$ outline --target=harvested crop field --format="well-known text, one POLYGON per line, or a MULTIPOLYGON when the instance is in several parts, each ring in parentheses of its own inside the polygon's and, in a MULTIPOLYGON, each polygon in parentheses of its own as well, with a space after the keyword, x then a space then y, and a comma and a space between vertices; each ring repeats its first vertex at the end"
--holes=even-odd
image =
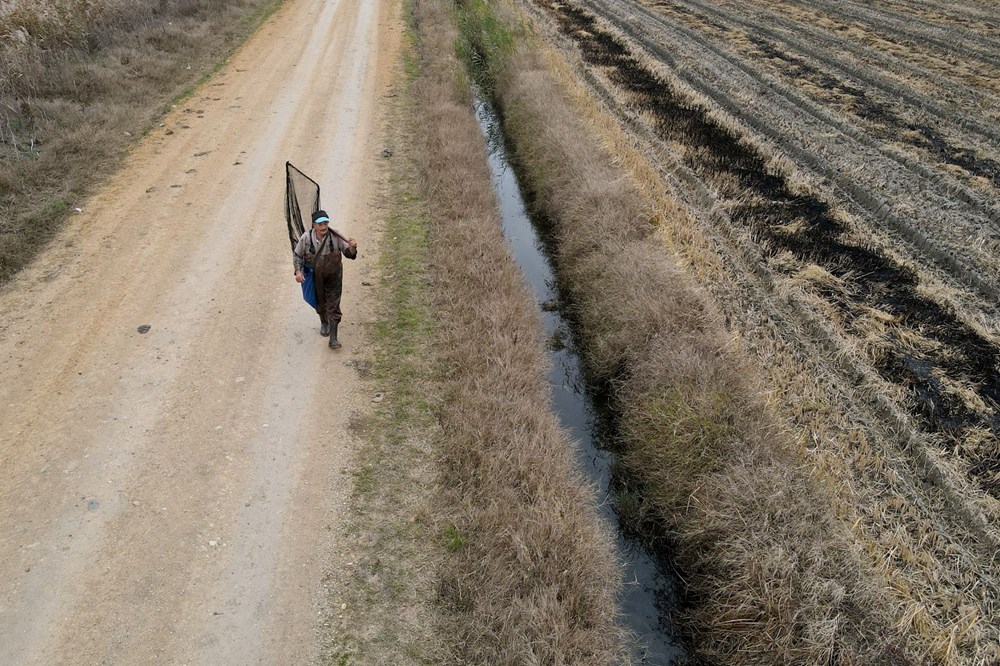
POLYGON ((663 241, 713 297, 770 388, 772 402, 798 438, 813 475, 830 488, 837 514, 884 581, 899 627, 921 646, 921 658, 937 663, 993 663, 1000 658, 1000 582, 994 564, 1000 541, 1000 323, 997 306, 1000 277, 1000 141, 997 87, 1000 80, 1000 15, 979 3, 941 3, 911 0, 869 4, 815 0, 737 3, 720 0, 521 1, 540 31, 570 57, 581 78, 653 165, 668 192, 686 205, 691 224, 661 223, 663 241))

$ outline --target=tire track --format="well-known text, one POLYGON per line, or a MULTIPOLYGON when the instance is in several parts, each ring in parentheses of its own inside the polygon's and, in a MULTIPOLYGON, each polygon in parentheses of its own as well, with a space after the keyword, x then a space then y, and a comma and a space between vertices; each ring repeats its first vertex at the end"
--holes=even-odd
POLYGON ((1000 212, 962 201, 960 189, 907 158, 882 154, 880 145, 857 128, 754 71, 736 57, 720 49, 690 28, 673 25, 647 10, 619 0, 583 0, 580 4, 621 30, 653 58, 675 72, 687 85, 779 147, 781 151, 834 185, 873 220, 891 229, 918 254, 983 296, 994 301, 1000 296, 1000 274, 995 258, 1000 248, 1000 212), (822 145, 809 146, 809 137, 823 137, 822 145))
POLYGON ((900 14, 891 10, 860 6, 848 0, 842 2, 832 3, 825 0, 797 0, 803 6, 820 10, 829 15, 845 18, 869 27, 874 31, 892 37, 901 36, 911 40, 927 43, 935 46, 947 55, 959 55, 966 59, 971 59, 1000 68, 1000 58, 996 54, 1000 49, 996 42, 967 31, 962 34, 955 30, 929 24, 914 17, 900 14), (915 25, 923 25, 926 29, 916 29, 915 25))
POLYGON ((932 12, 941 16, 946 20, 949 16, 954 20, 958 20, 983 23, 987 28, 1000 31, 1000 21, 995 13, 985 12, 978 8, 967 6, 962 3, 942 3, 930 1, 914 0, 890 0, 889 4, 895 4, 916 11, 932 12))
POLYGON ((941 105, 928 96, 915 94, 908 89, 871 70, 863 70, 830 55, 850 43, 842 39, 826 38, 820 43, 827 48, 822 50, 814 48, 794 36, 795 32, 814 34, 818 31, 810 27, 781 17, 773 12, 767 11, 762 20, 752 21, 699 0, 670 0, 674 4, 696 9, 731 26, 738 26, 752 35, 765 36, 784 45, 792 51, 806 56, 844 77, 856 80, 882 92, 887 97, 902 101, 915 110, 935 116, 946 124, 952 125, 963 131, 971 132, 996 143, 1000 148, 1000 131, 964 113, 964 108, 941 105), (767 25, 781 25, 782 31, 771 29, 767 25))

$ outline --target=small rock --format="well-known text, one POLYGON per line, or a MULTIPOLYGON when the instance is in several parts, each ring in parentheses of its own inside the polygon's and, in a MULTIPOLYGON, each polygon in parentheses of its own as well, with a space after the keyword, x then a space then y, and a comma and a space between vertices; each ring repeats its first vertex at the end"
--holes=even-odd
POLYGON ((151 330, 151 326, 147 324, 142 324, 144 325, 140 325, 137 329, 138 333, 143 334, 147 333, 151 330))
POLYGON ((393 154, 393 150, 388 148, 385 148, 382 152, 382 157, 384 158, 388 158, 392 156, 393 154))
POLYGON ((346 603, 342 603, 341 606, 341 610, 346 610, 347 606, 347 604, 346 603))
POLYGON ((373 286, 373 283, 366 281, 362 281, 362 286, 373 286))
POLYGON ((165 135, 170 135, 174 134, 174 131, 172 129, 168 129, 165 131, 165 135))
POLYGON ((215 540, 211 540, 207 542, 210 547, 216 547, 218 544, 219 543, 215 540))
POLYGON ((140 504, 140 502, 138 501, 132 501, 132 505, 135 506, 139 506, 140 504))
POLYGON ((383 401, 384 397, 383 393, 376 393, 372 398, 372 402, 379 403, 383 401))

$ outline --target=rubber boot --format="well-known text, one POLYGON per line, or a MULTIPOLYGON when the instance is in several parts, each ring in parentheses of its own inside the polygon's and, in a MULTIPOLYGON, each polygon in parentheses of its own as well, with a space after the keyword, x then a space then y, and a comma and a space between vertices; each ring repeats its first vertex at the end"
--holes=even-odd
POLYGON ((342 348, 341 344, 337 338, 338 322, 333 322, 330 328, 329 335, 330 333, 329 346, 332 349, 342 348))
POLYGON ((329 335, 330 331, 329 324, 325 317, 321 316, 320 318, 321 320, 320 335, 325 337, 329 335))

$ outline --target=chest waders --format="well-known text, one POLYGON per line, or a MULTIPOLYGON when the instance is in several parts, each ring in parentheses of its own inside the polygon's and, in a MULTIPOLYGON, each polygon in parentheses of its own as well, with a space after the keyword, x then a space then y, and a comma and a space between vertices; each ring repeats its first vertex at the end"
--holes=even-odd
MULTIPOLYGON (((306 261, 313 264, 317 301, 316 310, 320 317, 321 323, 321 333, 328 331, 330 337, 329 346, 338 349, 341 345, 337 339, 337 327, 343 316, 340 307, 343 279, 343 264, 341 252, 336 250, 321 254, 329 239, 331 232, 327 232, 317 252, 307 254, 306 261)), ((310 236, 310 246, 312 241, 310 236)))

